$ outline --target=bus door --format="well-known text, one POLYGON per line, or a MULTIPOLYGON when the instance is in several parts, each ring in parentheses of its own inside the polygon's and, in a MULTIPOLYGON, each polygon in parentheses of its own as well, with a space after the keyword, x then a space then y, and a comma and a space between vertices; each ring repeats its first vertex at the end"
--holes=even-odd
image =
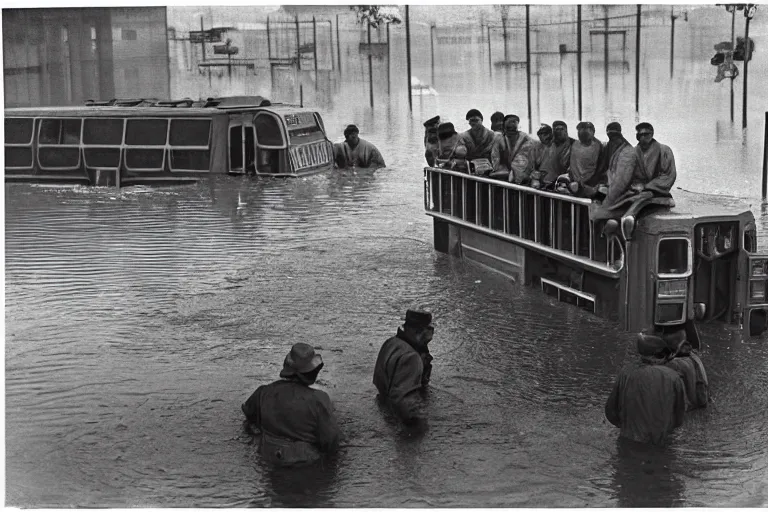
POLYGON ((745 301, 743 324, 744 328, 748 330, 750 336, 755 336, 759 335, 766 330, 768 309, 768 298, 766 294, 768 287, 768 255, 760 255, 750 254, 748 257, 748 277, 747 296, 745 301))
POLYGON ((252 120, 250 116, 242 115, 240 116, 233 116, 230 118, 228 138, 229 168, 229 172, 233 174, 251 174, 256 172, 256 156, 255 131, 252 120))

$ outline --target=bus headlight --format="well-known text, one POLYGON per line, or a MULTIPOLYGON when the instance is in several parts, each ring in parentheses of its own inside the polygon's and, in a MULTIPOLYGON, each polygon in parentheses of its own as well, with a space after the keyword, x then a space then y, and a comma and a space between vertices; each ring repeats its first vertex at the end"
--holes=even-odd
POLYGON ((684 298, 687 294, 687 280, 659 280, 657 290, 658 298, 662 299, 671 298, 684 298))
POLYGON ((766 292, 766 282, 761 280, 759 281, 750 281, 750 298, 755 301, 761 302, 765 302, 766 292))
POLYGON ((765 265, 763 261, 753 261, 751 269, 751 277, 768 277, 766 274, 765 265))

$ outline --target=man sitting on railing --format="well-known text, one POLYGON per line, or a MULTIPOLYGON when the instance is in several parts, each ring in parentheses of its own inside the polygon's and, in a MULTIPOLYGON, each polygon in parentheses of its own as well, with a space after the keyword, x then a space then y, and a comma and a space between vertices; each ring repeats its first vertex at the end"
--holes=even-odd
POLYGON ((378 168, 386 166, 385 162, 378 149, 371 143, 359 137, 359 129, 353 124, 347 126, 344 131, 345 143, 334 143, 334 156, 337 168, 357 168, 374 170, 378 168))
POLYGON ((534 146, 534 140, 526 133, 518 131, 519 117, 513 113, 504 117, 504 130, 501 137, 497 138, 491 153, 491 160, 493 169, 490 177, 520 184, 528 184, 532 168, 530 154, 534 146))
POLYGON ((635 172, 637 161, 633 146, 623 137, 621 124, 617 122, 612 122, 607 125, 606 130, 609 140, 605 147, 604 157, 601 163, 607 178, 608 191, 606 196, 601 205, 606 208, 616 203, 628 190, 635 172))
POLYGON ((583 121, 577 124, 578 139, 571 145, 570 161, 568 173, 558 178, 564 178, 567 183, 562 191, 558 185, 558 191, 584 197, 594 198, 598 192, 598 185, 604 182, 605 175, 602 169, 603 144, 594 136, 595 130, 594 125, 588 121, 583 121))
POLYGON ((530 154, 531 174, 531 178, 540 174, 540 170, 545 156, 552 146, 553 140, 553 134, 551 126, 542 123, 538 131, 537 130, 538 141, 534 141, 530 154))
POLYGON ((568 135, 566 122, 558 120, 552 124, 554 137, 552 145, 544 150, 540 167, 538 172, 532 176, 532 188, 552 189, 555 184, 557 177, 567 172, 570 165, 570 156, 571 146, 575 140, 568 135))
POLYGON ((452 122, 443 122, 438 127, 438 150, 435 165, 443 168, 466 172, 466 161, 464 160, 466 155, 466 148, 459 145, 460 136, 456 131, 452 122))
POLYGON ((483 117, 479 110, 475 109, 471 109, 466 113, 466 118, 470 125, 470 129, 460 135, 461 143, 467 148, 467 160, 486 159, 490 162, 492 148, 498 134, 497 134, 482 125, 483 117))

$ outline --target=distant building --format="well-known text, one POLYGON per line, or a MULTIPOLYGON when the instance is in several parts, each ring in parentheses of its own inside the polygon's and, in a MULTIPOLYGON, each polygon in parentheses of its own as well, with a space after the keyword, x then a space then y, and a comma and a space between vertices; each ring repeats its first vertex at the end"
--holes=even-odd
POLYGON ((3 9, 4 106, 78 105, 89 99, 108 99, 118 97, 168 97, 170 82, 169 78, 165 7, 143 7, 139 8, 65 8, 3 9))

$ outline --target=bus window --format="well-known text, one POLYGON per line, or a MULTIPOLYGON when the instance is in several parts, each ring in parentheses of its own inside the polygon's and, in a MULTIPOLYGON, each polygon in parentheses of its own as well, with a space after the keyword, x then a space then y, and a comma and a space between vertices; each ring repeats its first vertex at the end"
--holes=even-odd
POLYGON ((4 123, 5 133, 5 144, 30 144, 31 142, 33 130, 33 118, 6 118, 4 123))
POLYGON ((86 166, 91 168, 114 169, 118 168, 120 164, 121 147, 123 140, 124 120, 120 118, 92 118, 84 120, 83 133, 84 155, 86 166))
POLYGON ((271 114, 260 114, 255 117, 254 122, 256 130, 257 140, 259 146, 269 146, 277 148, 284 148, 286 145, 282 135, 282 130, 276 119, 271 114))
POLYGON ((77 168, 80 164, 80 149, 79 151, 81 119, 42 119, 40 125, 38 135, 38 158, 41 168, 52 170, 77 168))
POLYGON ((242 136, 242 128, 241 124, 236 126, 230 126, 229 133, 229 144, 230 166, 230 172, 236 172, 234 171, 243 172, 243 158, 242 145, 243 141, 242 136))
POLYGON ((675 239, 664 239, 659 242, 658 255, 658 274, 682 274, 689 270, 688 251, 688 240, 677 238, 675 239))
POLYGON ((163 170, 165 160, 165 147, 168 136, 168 119, 128 119, 126 124, 125 142, 126 146, 125 160, 126 168, 133 170, 163 170))
POLYGON ((181 170, 208 171, 210 167, 210 141, 211 119, 172 119, 170 124, 169 141, 171 148, 171 170, 181 170))

